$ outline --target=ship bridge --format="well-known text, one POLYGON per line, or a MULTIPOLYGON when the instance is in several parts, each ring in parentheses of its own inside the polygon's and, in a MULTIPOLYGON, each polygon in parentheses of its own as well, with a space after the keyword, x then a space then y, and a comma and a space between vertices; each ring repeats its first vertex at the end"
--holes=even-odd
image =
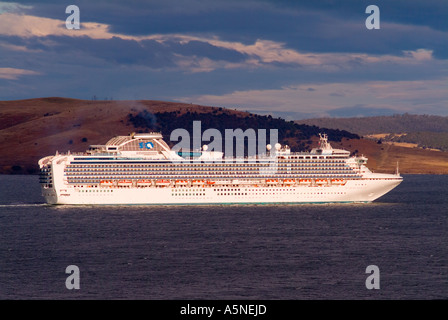
POLYGON ((312 154, 323 155, 331 155, 339 157, 349 157, 350 153, 349 151, 341 149, 333 149, 329 142, 328 143, 328 138, 327 134, 319 134, 320 139, 318 148, 313 148, 310 153, 312 154))

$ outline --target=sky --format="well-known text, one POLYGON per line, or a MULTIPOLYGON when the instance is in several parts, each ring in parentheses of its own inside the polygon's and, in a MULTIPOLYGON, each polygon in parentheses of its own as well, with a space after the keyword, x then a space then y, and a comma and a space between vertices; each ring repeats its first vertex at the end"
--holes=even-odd
POLYGON ((400 113, 448 115, 448 1, 444 0, 302 0, 82 0, 78 1, 42 0, 32 1, 0 2, 0 100, 13 100, 56 96, 81 99, 152 100, 173 101, 229 108, 281 117, 290 120, 318 117, 337 117, 387 115, 400 113), (70 4, 79 7, 79 29, 74 29, 73 11, 65 11, 70 4), (379 10, 376 16, 365 8, 375 4, 379 10), (366 22, 379 22, 379 29, 367 28, 366 22), (71 27, 67 28, 66 19, 71 27))

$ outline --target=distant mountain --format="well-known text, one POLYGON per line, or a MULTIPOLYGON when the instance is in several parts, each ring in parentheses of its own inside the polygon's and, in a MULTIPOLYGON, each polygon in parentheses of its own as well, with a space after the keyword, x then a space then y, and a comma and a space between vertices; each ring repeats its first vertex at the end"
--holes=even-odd
POLYGON ((383 115, 387 116, 397 114, 397 110, 386 108, 376 108, 366 107, 362 105, 357 105, 350 107, 346 107, 333 109, 326 112, 332 117, 344 118, 349 117, 364 117, 383 116, 383 115))
POLYGON ((274 117, 280 117, 287 120, 306 119, 313 119, 326 117, 335 118, 362 117, 368 117, 386 115, 393 115, 398 113, 398 111, 393 109, 387 108, 376 108, 368 107, 361 105, 356 105, 351 107, 345 107, 328 110, 324 112, 301 112, 296 110, 294 111, 278 111, 274 109, 270 110, 250 110, 253 112, 259 114, 266 115, 270 114, 274 117))
POLYGON ((429 115, 415 115, 406 113, 404 114, 397 114, 390 116, 357 117, 345 118, 321 118, 298 120, 294 122, 301 124, 314 125, 322 127, 335 129, 344 130, 362 135, 385 133, 400 133, 423 132, 448 132, 448 117, 429 115))
POLYGON ((406 114, 397 114, 390 116, 361 117, 349 118, 319 118, 313 119, 297 120, 296 123, 312 125, 354 132, 367 138, 374 139, 380 142, 384 142, 393 143, 397 145, 406 145, 409 147, 415 147, 436 149, 444 151, 448 151, 448 117, 429 115, 416 115, 404 113, 406 114))

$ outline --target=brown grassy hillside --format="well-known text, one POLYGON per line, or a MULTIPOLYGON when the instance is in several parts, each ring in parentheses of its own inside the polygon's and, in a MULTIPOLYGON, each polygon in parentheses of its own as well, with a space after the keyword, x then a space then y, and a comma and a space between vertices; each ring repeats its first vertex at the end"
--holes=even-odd
MULTIPOLYGON (((112 137, 116 135, 128 135, 136 129, 126 121, 127 114, 147 110, 151 112, 177 111, 181 113, 194 111, 199 113, 210 112, 217 108, 188 104, 158 101, 94 101, 59 98, 55 97, 12 101, 0 101, 0 173, 33 173, 37 168, 37 161, 44 156, 54 154, 56 150, 63 152, 69 151, 76 152, 84 151, 92 144, 103 144, 112 137)), ((224 110, 224 112, 243 113, 235 111, 224 110)))
POLYGON ((401 147, 388 144, 379 144, 374 141, 366 139, 352 140, 343 139, 341 143, 333 143, 333 147, 340 147, 353 152, 357 150, 359 155, 362 154, 369 158, 368 163, 368 167, 373 171, 390 173, 394 173, 398 162, 400 173, 415 174, 448 174, 448 152, 432 151, 419 148, 415 148, 401 147))
MULTIPOLYGON (((177 111, 179 115, 188 112, 207 113, 216 112, 216 108, 212 107, 161 101, 94 101, 59 98, 34 99, 13 101, 0 101, 0 173, 36 173, 38 160, 42 157, 53 154, 57 151, 64 152, 68 151, 77 152, 86 150, 90 144, 103 144, 112 137, 116 135, 126 135, 137 130, 127 120, 127 115, 145 110, 152 113, 177 111)), ((448 153, 417 149, 405 148, 382 144, 378 144, 374 141, 362 139, 343 139, 341 143, 332 143, 334 147, 340 146, 352 152, 356 150, 369 158, 368 167, 376 171, 394 172, 397 160, 400 164, 400 173, 423 173, 448 174, 448 153)), ((230 113, 242 117, 248 116, 245 112, 224 109, 218 112, 230 113)))

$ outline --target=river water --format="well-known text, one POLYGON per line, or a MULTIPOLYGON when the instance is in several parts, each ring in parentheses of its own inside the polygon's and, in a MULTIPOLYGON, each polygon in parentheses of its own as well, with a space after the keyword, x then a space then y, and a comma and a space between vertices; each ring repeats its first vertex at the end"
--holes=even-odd
POLYGON ((282 300, 343 299, 448 299, 448 251, 447 247, 448 187, 448 176, 424 175, 405 175, 403 183, 389 193, 370 204, 172 206, 47 206, 41 196, 37 176, 0 175, 0 299, 226 299, 282 300), (78 270, 79 289, 67 289, 66 280, 74 275, 66 271, 67 266, 76 266, 78 270), (377 272, 366 273, 367 266, 377 266, 377 272), (366 282, 380 285, 378 289, 368 289, 366 282))

